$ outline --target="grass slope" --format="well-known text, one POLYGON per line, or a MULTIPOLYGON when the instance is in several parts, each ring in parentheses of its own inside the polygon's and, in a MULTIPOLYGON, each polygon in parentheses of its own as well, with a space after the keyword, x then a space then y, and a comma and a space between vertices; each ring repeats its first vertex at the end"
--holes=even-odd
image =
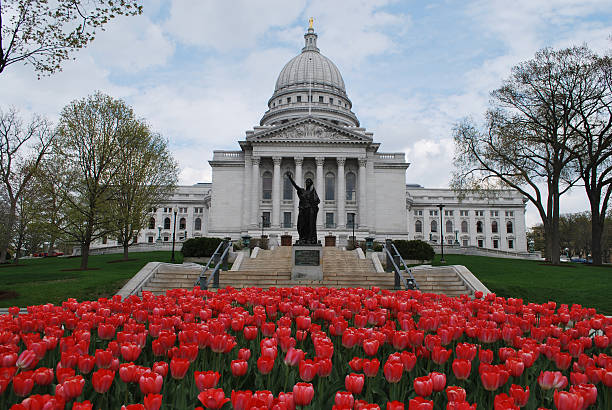
MULTIPOLYGON (((122 258, 122 254, 115 254, 90 256, 89 263, 90 270, 79 272, 80 258, 48 258, 24 260, 20 261, 20 266, 0 265, 0 293, 7 292, 17 292, 17 297, 4 299, 0 299, 0 307, 23 306, 51 303, 59 304, 71 297, 80 301, 85 300, 94 300, 100 297, 109 297, 116 293, 123 285, 147 263, 153 261, 170 261, 170 252, 152 252, 130 253, 130 260, 125 262, 112 262, 122 258)), ((182 256, 179 251, 175 253, 178 263, 182 263, 182 256)))
MULTIPOLYGON (((597 267, 590 265, 571 263, 565 263, 560 266, 547 265, 538 261, 507 259, 477 256, 459 255, 445 255, 447 264, 456 264, 465 266, 486 286, 498 295, 504 297, 522 298, 526 301, 541 303, 553 301, 570 305, 574 303, 596 308, 598 312, 608 315, 612 315, 612 266, 597 267)), ((436 255, 433 265, 439 265, 440 255, 436 255)))

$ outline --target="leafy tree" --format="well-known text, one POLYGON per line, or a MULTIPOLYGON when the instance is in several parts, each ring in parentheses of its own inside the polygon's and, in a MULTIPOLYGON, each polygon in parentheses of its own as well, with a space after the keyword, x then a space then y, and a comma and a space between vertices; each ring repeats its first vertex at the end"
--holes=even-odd
POLYGON ((124 260, 128 259, 129 246, 134 243, 138 235, 148 221, 149 212, 151 208, 156 206, 174 191, 178 177, 178 166, 168 149, 167 142, 160 135, 152 133, 149 127, 143 121, 133 120, 124 127, 119 143, 120 148, 117 154, 117 159, 121 165, 114 178, 110 204, 111 221, 111 229, 116 235, 124 250, 124 260))
POLYGON ((86 98, 74 101, 64 108, 60 118, 57 141, 54 145, 54 158, 66 168, 58 177, 58 191, 65 205, 65 214, 62 219, 61 231, 66 237, 80 244, 82 257, 80 269, 87 269, 90 245, 93 240, 107 235, 112 231, 110 199, 113 193, 115 177, 124 165, 119 161, 123 136, 134 120, 133 112, 125 103, 98 92, 86 98))
POLYGON ((11 243, 17 216, 18 205, 34 176, 41 162, 47 153, 55 137, 48 121, 40 117, 34 117, 28 125, 24 125, 16 110, 12 109, 5 112, 0 109, 0 183, 3 206, 7 208, 0 233, 0 263, 5 262, 8 248, 11 243))
POLYGON ((71 52, 85 47, 95 38, 96 30, 101 29, 112 19, 120 15, 134 16, 142 13, 142 7, 137 0, 91 0, 86 2, 71 0, 0 0, 0 74, 8 66, 15 63, 31 64, 39 76, 51 74, 61 69, 61 63, 70 57, 71 52))
POLYGON ((558 263, 560 254, 559 231, 559 204, 561 196, 575 184, 577 178, 570 165, 575 159, 575 133, 571 125, 577 114, 572 107, 572 96, 580 86, 578 75, 575 70, 576 64, 582 57, 582 50, 578 48, 570 48, 558 51, 546 49, 537 52, 533 59, 515 66, 511 75, 500 88, 492 92, 491 106, 487 111, 485 128, 481 129, 469 120, 465 120, 455 126, 454 135, 456 148, 455 157, 456 171, 453 176, 453 186, 457 189, 479 189, 500 186, 510 187, 518 191, 534 204, 543 223, 547 249, 546 254, 552 263, 558 263))

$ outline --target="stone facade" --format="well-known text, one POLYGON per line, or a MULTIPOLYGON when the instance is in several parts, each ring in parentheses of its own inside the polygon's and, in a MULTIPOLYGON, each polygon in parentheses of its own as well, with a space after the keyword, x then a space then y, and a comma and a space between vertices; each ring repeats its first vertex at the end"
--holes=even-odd
POLYGON ((243 140, 239 141, 240 151, 215 151, 210 162, 213 182, 179 187, 173 197, 159 206, 151 215, 152 221, 139 237, 139 242, 171 241, 174 219, 173 208, 177 208, 177 240, 203 235, 237 239, 244 235, 259 236, 263 232, 271 236, 290 235, 297 240, 298 199, 295 191, 285 176, 290 171, 298 185, 303 186, 305 178, 311 178, 321 200, 317 222, 319 240, 328 235, 346 238, 354 233, 359 241, 370 236, 382 241, 387 238, 402 239, 419 239, 439 243, 440 224, 438 204, 444 204, 443 224, 445 243, 513 251, 526 251, 524 200, 517 192, 500 190, 494 198, 467 197, 461 200, 451 189, 425 189, 417 185, 406 185, 406 171, 409 166, 404 153, 382 152, 372 133, 361 127, 346 92, 344 81, 334 63, 318 51, 316 34, 310 28, 305 35, 305 45, 301 53, 286 64, 279 75, 274 92, 259 125, 247 131, 243 140))

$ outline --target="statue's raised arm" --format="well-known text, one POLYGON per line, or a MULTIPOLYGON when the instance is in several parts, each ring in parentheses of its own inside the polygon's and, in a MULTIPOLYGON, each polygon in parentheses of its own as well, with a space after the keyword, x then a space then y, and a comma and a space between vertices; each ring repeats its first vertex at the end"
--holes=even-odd
POLYGON ((295 182, 292 177, 292 176, 291 172, 287 171, 285 174, 291 183, 295 188, 297 190, 301 189, 300 188, 295 182))

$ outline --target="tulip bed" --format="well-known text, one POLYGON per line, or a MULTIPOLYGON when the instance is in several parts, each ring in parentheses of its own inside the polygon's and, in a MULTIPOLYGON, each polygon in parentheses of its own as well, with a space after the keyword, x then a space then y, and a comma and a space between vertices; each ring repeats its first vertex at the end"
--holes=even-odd
POLYGON ((71 299, 59 306, 49 305, 29 306, 27 315, 12 307, 9 314, 0 316, 0 409, 191 409, 195 408, 326 409, 529 409, 612 409, 612 361, 611 350, 612 319, 578 305, 536 304, 477 293, 473 299, 467 296, 454 298, 415 291, 382 291, 376 288, 338 289, 296 287, 277 289, 222 289, 217 292, 175 289, 159 297, 145 292, 142 297, 103 299, 81 302, 71 299))

